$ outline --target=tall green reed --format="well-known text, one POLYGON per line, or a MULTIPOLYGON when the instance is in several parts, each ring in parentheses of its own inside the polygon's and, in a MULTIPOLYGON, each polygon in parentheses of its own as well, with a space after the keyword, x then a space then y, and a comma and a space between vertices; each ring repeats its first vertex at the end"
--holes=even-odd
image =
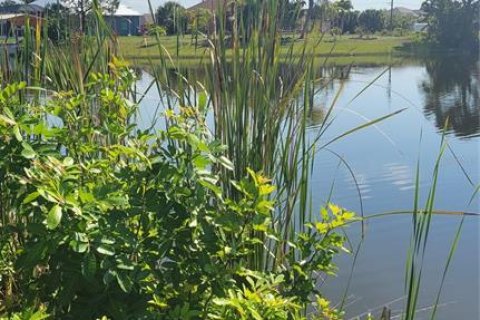
MULTIPOLYGON (((162 45, 162 38, 156 34, 159 60, 150 66, 155 78, 155 84, 161 95, 165 95, 168 109, 193 105, 200 105, 203 112, 211 112, 213 118, 212 129, 214 137, 226 147, 225 156, 233 162, 233 171, 222 168, 220 174, 224 182, 231 179, 240 181, 249 169, 259 172, 272 179, 278 188, 273 196, 279 207, 271 218, 276 233, 275 237, 281 239, 281 244, 267 239, 258 244, 257 253, 250 258, 251 267, 262 271, 285 267, 285 256, 294 255, 301 261, 308 258, 289 245, 292 239, 307 231, 306 223, 314 220, 310 182, 316 155, 320 150, 326 150, 329 145, 341 139, 395 115, 400 111, 370 121, 325 142, 321 138, 334 121, 333 112, 341 93, 340 89, 318 128, 309 128, 309 117, 314 106, 313 96, 317 93, 318 85, 326 79, 319 79, 315 70, 315 51, 318 40, 303 39, 300 46, 294 42, 283 44, 280 21, 285 13, 279 0, 222 2, 217 9, 214 30, 205 38, 208 45, 210 61, 202 61, 201 65, 206 72, 203 85, 185 76, 179 66, 178 52, 182 49, 177 47, 177 55, 170 55, 162 45), (172 80, 168 67, 172 69, 175 75, 172 80), (287 50, 280 54, 281 46, 287 46, 287 50), (175 88, 171 85, 176 80, 175 88)), ((222 183, 225 192, 234 198, 238 192, 235 187, 227 183, 222 183)), ((301 12, 296 12, 298 18, 301 12)))

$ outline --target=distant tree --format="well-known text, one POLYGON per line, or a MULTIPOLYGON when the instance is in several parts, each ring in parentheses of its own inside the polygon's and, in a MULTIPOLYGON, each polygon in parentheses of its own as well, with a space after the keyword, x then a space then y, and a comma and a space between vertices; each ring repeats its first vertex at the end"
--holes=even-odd
POLYGON ((333 4, 335 8, 340 11, 347 12, 345 11, 350 11, 354 9, 352 2, 349 0, 338 0, 333 3, 333 4))
POLYGON ((193 11, 187 12, 188 27, 187 30, 190 33, 195 33, 199 32, 203 33, 207 33, 213 18, 211 11, 206 9, 201 8, 193 11))
POLYGON ((107 14, 112 15, 116 12, 119 6, 120 2, 120 0, 109 0, 107 1, 103 1, 102 7, 107 14))
POLYGON ((478 49, 478 42, 479 26, 478 22, 479 10, 479 0, 427 0, 422 5, 422 10, 426 15, 426 21, 428 24, 428 30, 429 40, 441 47, 450 48, 468 47, 478 49))
POLYGON ((360 12, 358 11, 348 11, 343 14, 342 23, 342 33, 354 33, 356 28, 359 26, 359 20, 360 12))
POLYGON ((299 17, 301 16, 302 12, 303 1, 284 1, 280 10, 281 15, 280 20, 281 28, 285 30, 294 30, 298 27, 299 23, 299 17))
POLYGON ((100 8, 106 12, 111 14, 113 12, 117 9, 119 4, 119 0, 60 0, 60 3, 66 7, 67 7, 74 11, 78 14, 80 24, 79 28, 81 32, 85 32, 87 17, 88 13, 92 11, 97 3, 100 8))
POLYGON ((337 23, 336 24, 338 28, 344 32, 344 28, 345 22, 347 16, 353 9, 353 5, 351 1, 349 0, 338 0, 334 2, 333 3, 333 9, 335 10, 337 19, 337 23))
POLYGON ((337 10, 334 6, 331 1, 327 0, 318 0, 315 9, 315 20, 320 22, 320 30, 324 30, 324 24, 328 23, 331 28, 333 23, 337 17, 337 10))
POLYGON ((67 8, 61 5, 54 4, 46 6, 45 14, 45 18, 48 24, 47 29, 49 39, 55 42, 58 42, 67 38, 70 33, 70 29, 67 22, 68 10, 67 8))
POLYGON ((384 29, 385 27, 384 16, 381 10, 376 10, 370 9, 362 12, 359 17, 359 24, 362 28, 364 31, 372 33, 380 31, 384 29))
POLYGON ((156 12, 155 18, 157 25, 164 27, 169 35, 178 33, 179 32, 186 31, 188 24, 186 12, 185 8, 176 2, 172 1, 167 1, 163 6, 159 6, 156 12))
MULTIPOLYGON (((414 23, 418 20, 418 16, 414 15, 415 14, 404 13, 396 11, 394 11, 393 16, 393 29, 412 30, 413 28, 414 23)), ((388 10, 384 10, 383 12, 383 16, 385 27, 387 27, 387 21, 388 23, 388 27, 390 23, 390 11, 388 10)))

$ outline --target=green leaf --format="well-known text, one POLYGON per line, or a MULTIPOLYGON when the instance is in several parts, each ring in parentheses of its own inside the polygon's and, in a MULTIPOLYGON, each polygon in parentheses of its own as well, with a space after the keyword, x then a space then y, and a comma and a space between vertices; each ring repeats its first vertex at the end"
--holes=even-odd
POLYGON ((13 128, 13 132, 18 142, 19 140, 19 142, 23 141, 23 136, 21 134, 20 129, 16 124, 13 128))
POLYGON ((234 166, 232 162, 230 160, 223 156, 221 156, 218 160, 223 166, 226 169, 230 171, 232 171, 234 170, 234 166))
POLYGON ((135 268, 133 264, 128 262, 119 262, 121 263, 117 264, 117 268, 120 270, 122 270, 133 271, 135 268))
POLYGON ((34 192, 30 194, 26 197, 25 198, 22 203, 23 204, 28 204, 32 202, 38 198, 39 197, 39 193, 38 192, 34 192))
POLYGON ((79 253, 83 253, 87 251, 88 247, 88 243, 78 241, 74 240, 71 240, 69 244, 73 251, 79 253))
POLYGON ((0 115, 0 124, 4 123, 8 125, 15 126, 16 124, 17 123, 13 120, 3 115, 0 115))
POLYGON ((109 204, 116 207, 122 207, 127 206, 129 202, 128 195, 124 194, 126 195, 120 194, 122 195, 115 195, 109 196, 108 201, 109 204))
POLYGON ((187 134, 186 133, 185 131, 177 127, 170 127, 167 132, 168 132, 169 136, 174 139, 181 139, 185 138, 187 134))
POLYGON ((21 153, 22 156, 27 159, 31 159, 35 158, 37 154, 36 153, 30 145, 24 141, 23 140, 22 145, 23 149, 21 153))
POLYGON ((207 104, 207 96, 205 92, 201 92, 199 95, 198 106, 200 111, 203 112, 206 110, 207 104))
POLYGON ((103 244, 111 245, 115 244, 115 240, 114 239, 110 239, 105 237, 103 238, 99 241, 103 244))
POLYGON ((109 256, 113 256, 115 253, 113 249, 109 247, 105 246, 101 246, 97 248, 97 252, 101 254, 109 256))
POLYGON ((66 166, 72 166, 74 163, 74 159, 70 157, 66 157, 63 161, 63 164, 66 166))
POLYGON ((211 163, 210 159, 206 156, 202 156, 200 155, 196 157, 195 156, 194 160, 193 160, 196 167, 202 170, 206 168, 207 166, 211 164, 211 163))
POLYGON ((198 181, 200 185, 201 185, 215 193, 215 195, 220 196, 221 196, 222 190, 221 188, 210 182, 203 179, 198 181))
POLYGON ((56 205, 52 207, 52 208, 49 212, 47 218, 47 227, 52 230, 56 229, 59 225, 61 221, 62 217, 62 208, 58 205, 56 205))
POLYGON ((125 273, 119 272, 116 274, 117 282, 122 290, 127 293, 130 292, 131 288, 132 288, 133 284, 132 280, 125 273))
POLYGON ((192 134, 188 134, 187 136, 187 140, 191 147, 195 149, 195 150, 198 149, 199 144, 201 143, 199 138, 196 135, 192 134))

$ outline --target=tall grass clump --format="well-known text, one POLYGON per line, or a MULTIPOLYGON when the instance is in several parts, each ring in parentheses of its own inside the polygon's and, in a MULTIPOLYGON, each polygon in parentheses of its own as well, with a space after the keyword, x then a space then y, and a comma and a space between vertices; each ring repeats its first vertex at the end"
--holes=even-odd
MULTIPOLYGON (((282 205, 271 223, 278 228, 279 235, 286 243, 293 230, 301 231, 310 213, 309 179, 319 136, 309 132, 309 116, 313 107, 314 86, 320 82, 314 69, 316 43, 306 39, 300 47, 292 42, 282 54, 280 48, 285 46, 281 31, 281 22, 285 13, 280 1, 246 1, 226 3, 217 8, 214 30, 205 37, 209 59, 200 64, 205 76, 201 85, 192 78, 184 75, 181 68, 177 66, 178 56, 166 52, 159 36, 157 40, 161 67, 151 65, 161 95, 165 94, 168 110, 198 103, 204 112, 212 116, 211 129, 214 135, 226 148, 225 155, 234 165, 235 169, 220 172, 225 179, 240 179, 248 168, 262 172, 273 180, 278 187, 273 196, 282 205), (178 81, 173 86, 171 74, 166 71, 170 65, 178 81)), ((262 257, 256 257, 256 266, 261 269, 273 267, 271 257, 279 258, 286 247, 278 248, 262 257)), ((333 104, 322 123, 326 127, 334 105, 333 104)), ((226 191, 234 197, 237 192, 233 186, 228 186, 226 191)), ((300 12, 290 13, 300 17, 300 12)), ((356 129, 344 134, 353 133, 356 129)))
MULTIPOLYGON (((242 6, 235 2, 227 13, 235 17, 230 34, 226 32, 228 20, 226 9, 219 11, 218 28, 212 39, 212 55, 208 70, 207 90, 210 95, 214 118, 214 132, 217 139, 227 146, 226 155, 235 165, 235 170, 224 174, 226 178, 239 179, 248 168, 262 172, 267 176, 273 178, 278 188, 274 196, 281 205, 272 218, 272 222, 284 244, 277 247, 268 247, 259 246, 258 252, 251 260, 257 270, 267 270, 281 266, 285 256, 293 251, 287 244, 296 232, 301 232, 309 211, 308 194, 308 179, 310 167, 314 157, 307 135, 307 118, 310 100, 306 99, 300 102, 299 97, 304 93, 308 95, 314 82, 313 71, 308 69, 313 62, 313 58, 308 56, 308 41, 304 42, 303 52, 293 55, 293 43, 290 49, 290 54, 282 58, 280 54, 281 45, 280 22, 283 12, 279 1, 248 1, 242 6), (226 50, 232 48, 232 58, 227 58, 226 50)), ((234 195, 236 191, 230 186, 227 193, 234 195)))
MULTIPOLYGON (((453 157, 457 160, 458 165, 463 169, 462 165, 448 143, 446 133, 449 123, 449 118, 445 122, 440 145, 440 149, 435 163, 431 180, 432 184, 426 198, 424 208, 421 208, 420 177, 420 159, 417 165, 417 171, 415 185, 415 193, 412 214, 412 224, 413 228, 411 238, 410 246, 407 254, 407 258, 405 278, 405 303, 402 318, 406 320, 412 320, 417 318, 419 300, 422 283, 422 277, 424 270, 424 264, 425 256, 428 250, 427 248, 431 225, 434 215, 439 212, 435 208, 437 186, 441 172, 441 164, 447 150, 451 152, 453 157)), ((441 294, 453 257, 456 251, 459 240, 465 219, 466 215, 478 215, 474 213, 460 213, 461 219, 456 231, 444 266, 439 288, 435 300, 428 309, 431 309, 430 319, 435 319, 438 311, 441 294)), ((473 188, 473 182, 466 172, 463 172, 473 188)), ((443 212, 447 214, 459 215, 459 213, 443 212)), ((476 192, 474 192, 471 199, 475 198, 476 192)))

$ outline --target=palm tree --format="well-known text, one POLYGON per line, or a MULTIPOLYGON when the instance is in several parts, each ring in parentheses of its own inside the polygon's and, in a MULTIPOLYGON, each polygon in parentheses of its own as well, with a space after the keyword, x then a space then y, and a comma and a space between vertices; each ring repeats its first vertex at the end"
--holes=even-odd
POLYGON ((349 0, 338 0, 333 3, 333 7, 340 19, 340 27, 342 34, 344 29, 345 15, 346 13, 351 11, 353 8, 352 2, 349 0))
POLYGON ((335 7, 333 5, 330 0, 318 0, 316 5, 317 9, 315 10, 316 18, 320 21, 321 25, 320 30, 323 30, 323 24, 327 21, 332 21, 335 19, 336 13, 335 7))

